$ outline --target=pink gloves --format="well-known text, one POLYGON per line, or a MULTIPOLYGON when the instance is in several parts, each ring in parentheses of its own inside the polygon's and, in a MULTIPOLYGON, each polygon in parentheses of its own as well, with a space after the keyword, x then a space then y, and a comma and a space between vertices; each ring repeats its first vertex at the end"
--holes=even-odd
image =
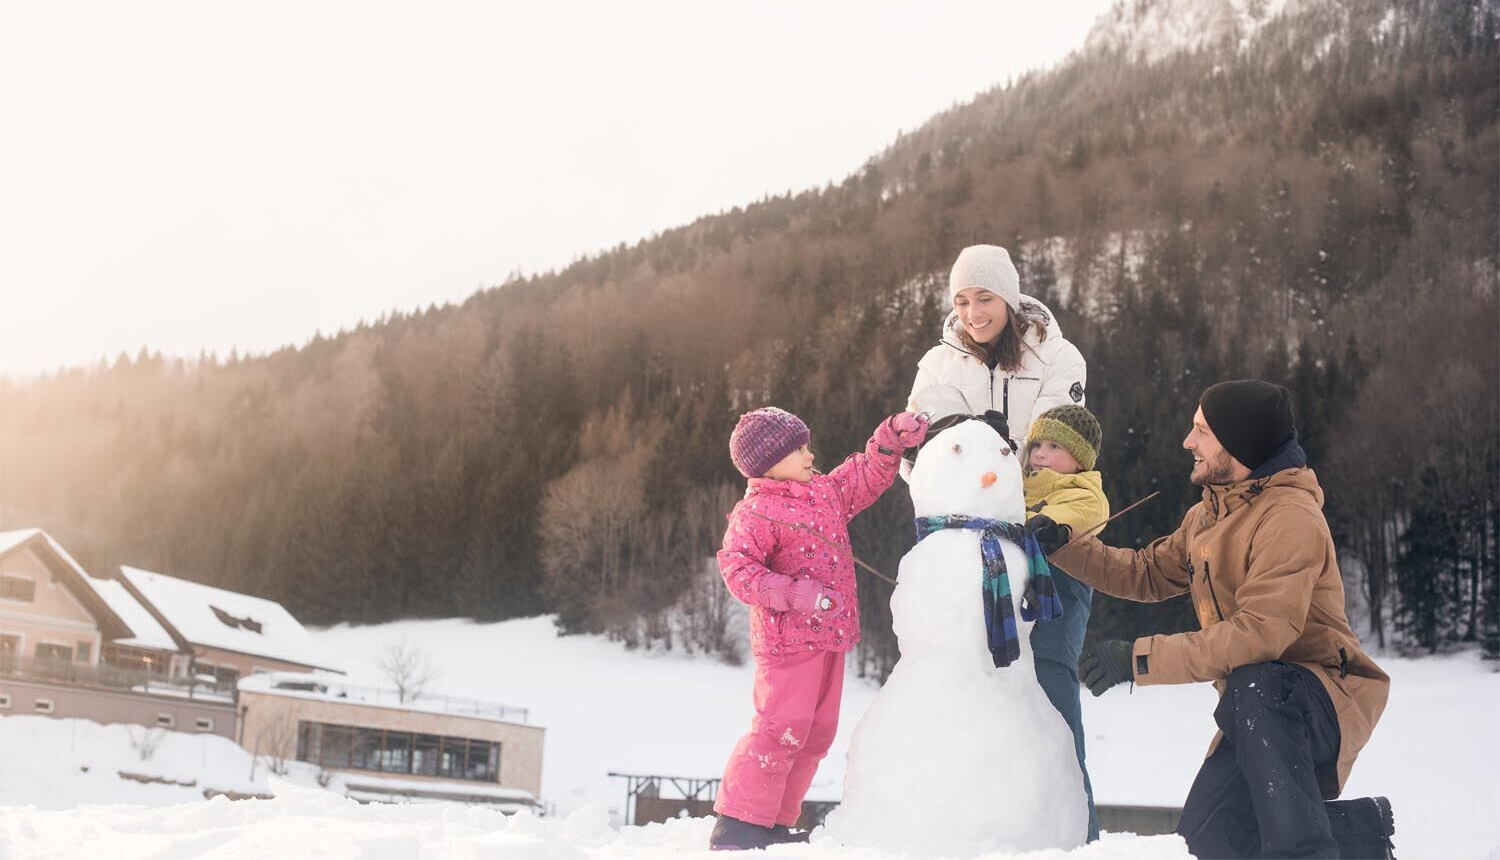
POLYGON ((789 607, 792 611, 807 615, 811 615, 838 610, 844 604, 844 598, 833 590, 814 580, 808 579, 799 579, 794 582, 789 593, 789 607))
POLYGON ((925 438, 929 421, 925 416, 909 412, 903 412, 892 416, 885 420, 876 431, 877 442, 882 446, 893 450, 898 453, 906 449, 918 446, 925 438))

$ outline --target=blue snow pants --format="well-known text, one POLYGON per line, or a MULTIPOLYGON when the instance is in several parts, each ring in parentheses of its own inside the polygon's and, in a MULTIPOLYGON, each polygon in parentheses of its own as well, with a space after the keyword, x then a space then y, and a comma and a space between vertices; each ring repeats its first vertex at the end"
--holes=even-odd
POLYGON ((1034 624, 1030 639, 1038 681, 1053 705, 1063 717, 1073 735, 1078 764, 1082 773, 1088 808, 1088 841, 1097 841, 1099 837, 1099 823, 1086 762, 1084 727, 1082 723, 1081 690, 1077 667, 1091 611, 1093 589, 1053 566, 1052 574, 1063 608, 1061 619, 1034 624))

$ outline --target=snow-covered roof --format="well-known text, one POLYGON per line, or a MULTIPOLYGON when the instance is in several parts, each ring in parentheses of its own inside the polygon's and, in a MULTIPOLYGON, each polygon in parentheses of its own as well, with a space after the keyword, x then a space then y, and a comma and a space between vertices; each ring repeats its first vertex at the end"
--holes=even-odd
POLYGON ((57 578, 85 607, 98 624, 105 637, 114 640, 126 632, 123 618, 103 595, 91 587, 93 583, 89 574, 52 536, 40 527, 0 532, 0 556, 32 543, 32 552, 46 548, 39 556, 57 578))
POLYGON ((166 651, 177 651, 178 646, 171 636, 139 601, 118 581, 87 577, 85 581, 130 629, 133 636, 114 640, 115 644, 166 651))
POLYGON ((4 554, 26 542, 41 532, 39 528, 30 528, 14 531, 0 532, 0 555, 4 554))
POLYGON ((162 574, 121 565, 121 577, 153 606, 182 637, 192 644, 321 668, 334 668, 301 624, 279 603, 162 574))

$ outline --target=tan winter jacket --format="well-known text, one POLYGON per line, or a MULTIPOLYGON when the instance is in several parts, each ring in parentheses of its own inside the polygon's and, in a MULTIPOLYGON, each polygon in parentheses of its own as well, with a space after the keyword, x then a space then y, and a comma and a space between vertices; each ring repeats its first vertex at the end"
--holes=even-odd
MULTIPOLYGON (((1144 685, 1212 681, 1221 694, 1228 674, 1239 666, 1281 660, 1305 666, 1324 682, 1336 710, 1343 740, 1335 773, 1318 773, 1325 798, 1337 797, 1386 704, 1390 679, 1364 652, 1345 615, 1343 587, 1328 526, 1321 510, 1324 496, 1312 469, 1292 467, 1263 478, 1204 488, 1203 501, 1189 510, 1177 531, 1138 551, 1110 548, 1091 536, 1055 553, 1049 559, 1080 580, 1112 595, 1151 603, 1189 592, 1202 630, 1144 637, 1133 643, 1135 682, 1144 685)), ((1221 739, 1216 734, 1210 753, 1221 739)))

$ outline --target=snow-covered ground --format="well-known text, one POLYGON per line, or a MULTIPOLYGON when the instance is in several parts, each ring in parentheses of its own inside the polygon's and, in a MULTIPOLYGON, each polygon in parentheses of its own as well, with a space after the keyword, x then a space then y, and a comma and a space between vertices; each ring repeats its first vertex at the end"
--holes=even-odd
MULTIPOLYGON (((634 652, 596 637, 557 637, 548 618, 483 625, 461 620, 407 622, 313 632, 320 647, 351 670, 351 683, 380 683, 379 655, 399 640, 427 650, 442 669, 431 690, 530 708, 530 721, 547 728, 542 794, 558 810, 555 818, 505 817, 491 811, 441 804, 364 807, 314 785, 311 771, 294 768, 286 780, 268 779, 262 766, 251 777, 249 755, 219 739, 175 733, 143 762, 127 729, 36 717, 0 717, 0 860, 39 858, 347 857, 352 858, 634 858, 699 855, 707 838, 707 818, 645 827, 614 828, 624 803, 624 783, 606 776, 611 771, 716 777, 731 746, 749 722, 750 669, 672 654, 634 652), (276 794, 270 801, 202 800, 204 788, 276 794), (119 779, 120 770, 195 781, 192 786, 135 783, 119 779)), ((1350 794, 1387 794, 1397 810, 1397 853, 1404 858, 1500 858, 1500 674, 1472 653, 1420 660, 1380 659, 1394 679, 1391 702, 1348 787, 1350 794)), ((1212 689, 1196 687, 1117 688, 1098 700, 1085 696, 1091 771, 1101 803, 1179 806, 1211 734, 1212 689)), ((875 693, 874 685, 849 679, 840 736, 812 791, 814 799, 838 797, 848 736, 875 693)), ((1067 856, 1089 860, 1187 856, 1177 837, 1111 836, 1067 856)), ((768 856, 895 860, 897 855, 816 845, 780 847, 768 856)))

